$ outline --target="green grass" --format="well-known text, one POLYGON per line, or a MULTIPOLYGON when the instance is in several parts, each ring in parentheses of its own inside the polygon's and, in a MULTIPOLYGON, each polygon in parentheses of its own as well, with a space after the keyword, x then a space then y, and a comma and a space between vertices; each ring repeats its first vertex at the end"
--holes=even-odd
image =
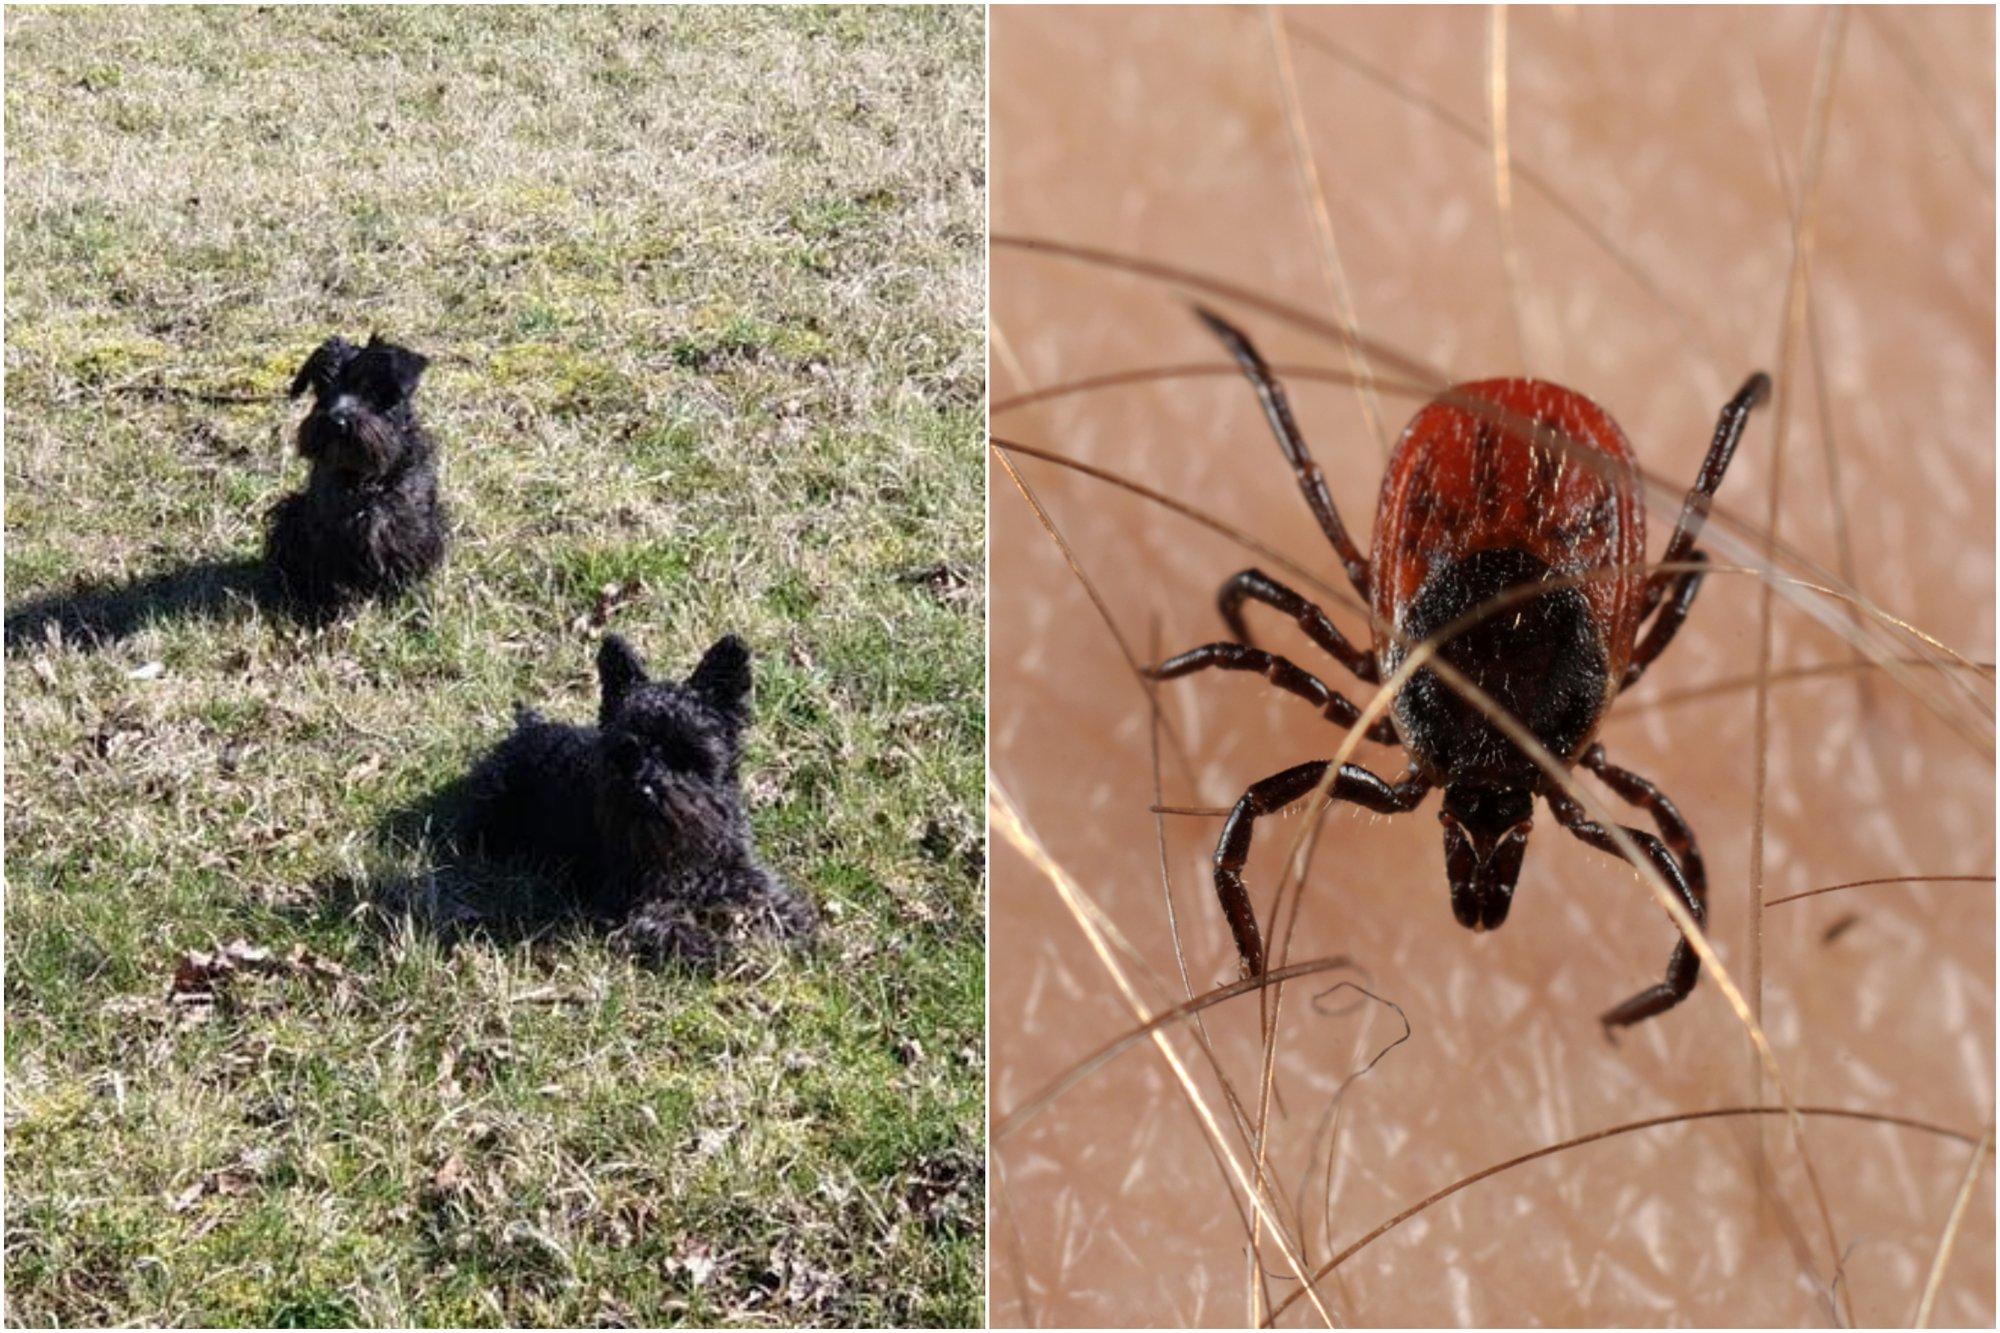
POLYGON ((283 389, 320 338, 380 330, 433 356, 418 404, 442 445, 458 543, 446 568, 414 597, 315 633, 233 600, 165 606, 118 642, 17 644, 6 656, 6 1255, 9 1321, 26 1324, 969 1324, 981 1321, 983 1180, 982 660, 982 23, 976 10, 135 10, 11 11, 7 69, 7 603, 253 556, 265 505, 300 479, 283 389), (722 977, 638 968, 602 937, 454 937, 422 894, 433 852, 391 832, 504 731, 514 700, 585 719, 602 589, 637 582, 608 614, 659 669, 681 672, 725 629, 757 650, 757 716, 745 781, 766 859, 823 905, 831 928, 810 957, 754 950, 722 977), (343 974, 290 966, 235 976, 204 1019, 167 999, 177 964, 240 937, 285 959, 301 946, 343 974))

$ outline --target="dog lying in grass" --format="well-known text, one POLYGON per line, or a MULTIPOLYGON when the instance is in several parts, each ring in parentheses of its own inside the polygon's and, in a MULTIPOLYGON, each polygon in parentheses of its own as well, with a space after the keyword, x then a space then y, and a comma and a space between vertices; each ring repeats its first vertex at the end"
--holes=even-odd
POLYGON ((514 731, 475 768, 470 781, 469 841, 489 854, 536 858, 560 872, 589 913, 619 922, 619 933, 648 959, 712 963, 727 951, 726 937, 744 926, 798 939, 813 932, 818 918, 808 901, 765 869, 756 855, 742 803, 738 774, 751 682, 749 651, 733 634, 714 643, 685 682, 651 678, 636 652, 618 635, 606 635, 597 658, 602 700, 597 727, 565 725, 520 709, 514 731))

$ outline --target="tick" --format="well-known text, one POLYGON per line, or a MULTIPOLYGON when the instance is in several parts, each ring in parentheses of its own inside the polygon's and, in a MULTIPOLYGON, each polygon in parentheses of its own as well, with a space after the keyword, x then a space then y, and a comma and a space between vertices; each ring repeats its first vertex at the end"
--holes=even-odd
MULTIPOLYGON (((1415 644, 1450 627, 1436 654, 1496 702, 1567 769, 1580 765, 1650 817, 1659 834, 1624 828, 1698 924, 1705 923, 1706 877, 1693 832, 1673 804, 1652 782, 1610 763, 1594 735, 1614 698, 1637 681, 1680 630, 1702 582, 1706 555, 1694 546, 1751 411, 1769 396, 1769 376, 1754 372, 1722 410, 1710 447, 1657 569, 1644 567, 1644 518, 1636 462, 1623 432, 1603 410, 1574 391, 1533 379, 1493 379, 1457 385, 1419 410, 1389 459, 1376 514, 1371 559, 1351 539, 1292 416, 1283 387, 1245 334, 1211 312, 1196 309, 1248 377, 1304 498, 1374 620, 1370 652, 1353 645, 1319 607, 1258 569, 1245 569, 1222 584, 1217 605, 1233 639, 1193 648, 1150 670, 1160 680, 1211 668, 1258 673, 1344 727, 1360 720, 1358 706, 1291 661, 1254 646, 1244 617, 1245 603, 1257 602, 1293 620, 1308 638, 1364 683, 1390 678, 1415 644)), ((1393 783, 1354 763, 1342 764, 1327 795, 1386 815, 1411 811, 1440 786, 1445 863, 1455 918, 1475 931, 1498 928, 1509 912, 1539 796, 1560 826, 1591 846, 1617 856, 1612 838, 1485 715, 1426 667, 1414 671, 1367 737, 1407 750, 1408 771, 1393 783)), ((1243 876, 1255 820, 1304 798, 1325 781, 1330 760, 1290 768, 1251 785, 1229 814, 1214 854, 1214 885, 1248 975, 1264 973, 1264 948, 1243 876)), ((1696 984, 1700 960, 1684 938, 1675 943, 1663 979, 1601 1015, 1607 1032, 1660 1014, 1686 998, 1696 984)))

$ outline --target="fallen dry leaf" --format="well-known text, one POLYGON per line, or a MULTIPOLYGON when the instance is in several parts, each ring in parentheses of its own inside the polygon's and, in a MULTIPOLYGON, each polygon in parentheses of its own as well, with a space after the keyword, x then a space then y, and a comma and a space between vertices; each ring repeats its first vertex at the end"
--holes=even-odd
POLYGON ((712 1279, 718 1264, 711 1247, 703 1241, 691 1241, 682 1247, 679 1253, 666 1264, 668 1271, 684 1273, 695 1287, 707 1286, 712 1279))
POLYGON ((453 1151, 434 1174, 431 1183, 434 1190, 441 1194, 452 1194, 464 1191, 470 1182, 470 1174, 461 1155, 453 1151))
POLYGON ((636 598, 644 590, 642 581, 634 579, 601 585, 590 612, 575 617, 571 625, 572 631, 580 634, 600 631, 606 627, 614 611, 636 598))
POLYGON ((898 577, 903 582, 922 587, 939 600, 948 604, 970 600, 978 595, 973 571, 964 566, 942 563, 935 565, 902 572, 898 577))
POLYGON ((185 1021, 204 1021, 239 972, 296 976, 344 984, 351 974, 342 965, 314 954, 303 945, 295 945, 287 956, 279 960, 270 950, 239 937, 215 951, 189 950, 177 961, 167 997, 169 1005, 181 1012, 185 1021))

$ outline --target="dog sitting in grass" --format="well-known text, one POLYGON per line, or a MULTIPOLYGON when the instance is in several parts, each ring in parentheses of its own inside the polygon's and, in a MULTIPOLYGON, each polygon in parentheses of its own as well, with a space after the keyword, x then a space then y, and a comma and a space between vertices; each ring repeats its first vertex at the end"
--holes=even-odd
POLYGON ((749 927, 796 939, 812 933, 817 915, 804 898, 769 872, 756 856, 742 803, 738 774, 751 680, 749 651, 733 634, 715 642, 686 681, 652 679, 635 651, 618 635, 606 635, 597 658, 601 695, 598 727, 551 723, 530 710, 518 709, 516 728, 472 773, 468 830, 472 843, 490 854, 532 857, 562 872, 587 912, 616 921, 625 940, 648 959, 710 964, 722 957, 731 928, 749 927))
POLYGON ((416 352, 373 336, 359 349, 338 336, 329 338, 310 355, 291 384, 291 398, 311 390, 314 403, 298 429, 298 449, 311 465, 306 489, 279 500, 270 513, 264 559, 282 600, 308 620, 329 619, 357 600, 397 594, 426 576, 442 559, 447 543, 446 514, 439 500, 435 447, 416 419, 411 399, 428 360, 416 352))

